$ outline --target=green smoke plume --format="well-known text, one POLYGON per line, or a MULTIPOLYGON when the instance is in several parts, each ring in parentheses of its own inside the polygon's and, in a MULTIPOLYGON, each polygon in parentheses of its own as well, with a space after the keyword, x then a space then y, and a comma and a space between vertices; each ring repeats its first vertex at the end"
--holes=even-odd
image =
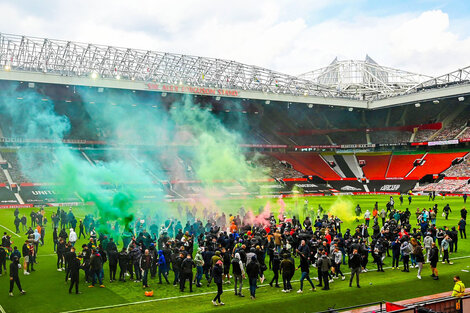
MULTIPOLYGON (((112 233, 110 221, 117 221, 121 228, 126 228, 137 218, 158 216, 162 218, 175 215, 164 201, 165 192, 160 183, 172 180, 197 180, 202 182, 201 198, 209 199, 222 187, 214 182, 221 180, 233 181, 248 188, 252 188, 250 181, 266 178, 264 169, 249 164, 239 144, 243 142, 243 132, 248 129, 242 117, 233 112, 230 131, 223 120, 201 104, 195 105, 190 97, 172 103, 169 111, 153 99, 148 101, 131 93, 124 93, 112 90, 100 98, 85 88, 76 88, 81 100, 82 110, 86 112, 88 117, 86 124, 79 125, 84 129, 75 133, 94 133, 101 131, 103 137, 98 139, 105 140, 114 147, 99 152, 102 156, 102 162, 96 164, 84 158, 81 151, 61 143, 72 131, 71 122, 66 115, 58 113, 53 100, 32 89, 22 89, 18 87, 3 91, 5 97, 0 98, 0 109, 11 119, 10 134, 21 138, 44 139, 57 141, 53 148, 39 148, 35 146, 24 146, 18 150, 18 159, 22 170, 32 182, 52 182, 60 200, 76 194, 85 202, 93 202, 97 213, 102 221, 100 231, 112 233), (153 204, 145 203, 145 197, 150 187, 153 204), (20 103, 15 99, 19 96, 24 99, 20 103)), ((91 150, 84 150, 85 154, 98 153, 91 150)))

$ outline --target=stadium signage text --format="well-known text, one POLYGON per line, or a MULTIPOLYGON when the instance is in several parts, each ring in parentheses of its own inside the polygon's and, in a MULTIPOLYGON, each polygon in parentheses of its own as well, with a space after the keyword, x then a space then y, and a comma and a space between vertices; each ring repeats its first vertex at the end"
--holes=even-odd
POLYGON ((239 91, 235 90, 225 89, 218 89, 212 88, 196 87, 180 85, 172 85, 152 83, 147 83, 147 89, 152 90, 156 90, 165 92, 186 93, 206 95, 220 96, 224 96, 239 97, 239 91))
POLYGON ((382 191, 398 191, 400 189, 400 185, 384 185, 379 189, 382 191))

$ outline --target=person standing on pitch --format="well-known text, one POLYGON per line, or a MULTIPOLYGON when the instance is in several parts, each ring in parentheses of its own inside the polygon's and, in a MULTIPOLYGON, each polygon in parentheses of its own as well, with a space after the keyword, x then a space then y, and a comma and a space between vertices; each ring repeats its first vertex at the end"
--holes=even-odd
POLYGON ((232 266, 232 272, 234 279, 234 287, 235 295, 237 295, 241 297, 244 297, 243 293, 242 295, 243 280, 245 277, 245 272, 243 262, 241 261, 240 254, 237 252, 231 262, 232 266), (239 285, 239 287, 237 290, 237 285, 239 285))
POLYGON ((273 286, 273 282, 275 282, 275 287, 278 288, 280 287, 278 282, 279 278, 279 273, 281 261, 279 256, 278 252, 274 252, 273 255, 272 266, 272 270, 274 275, 272 281, 268 284, 272 287, 273 286))
POLYGON ((444 264, 446 260, 448 264, 452 265, 454 263, 449 260, 449 249, 451 240, 449 236, 450 235, 446 235, 442 241, 441 244, 441 250, 443 254, 443 256, 442 263, 444 264))
POLYGON ((187 253, 186 258, 182 261, 181 266, 180 288, 180 292, 184 292, 185 284, 186 280, 190 281, 189 282, 190 292, 193 292, 192 286, 193 282, 193 268, 196 267, 195 263, 191 256, 191 254, 187 253))
POLYGON ((223 263, 220 259, 214 265, 213 269, 212 270, 212 277, 214 280, 214 282, 217 286, 217 294, 213 300, 212 301, 213 305, 215 306, 220 305, 224 305, 224 304, 221 300, 221 296, 223 292, 222 283, 222 277, 223 271, 222 267, 223 263), (217 302, 218 299, 218 304, 217 302))
POLYGON ((466 221, 464 217, 461 217, 461 219, 458 224, 458 228, 460 233, 461 239, 466 239, 466 221))
POLYGON ((80 262, 75 253, 75 251, 72 251, 70 257, 69 263, 68 265, 69 269, 69 273, 71 281, 69 289, 69 292, 71 295, 73 287, 75 286, 75 292, 76 294, 80 294, 79 289, 79 280, 80 262))
POLYGON ((303 283, 306 278, 308 282, 309 282, 312 288, 313 289, 310 290, 315 291, 315 287, 312 281, 309 276, 309 272, 310 262, 309 263, 308 257, 301 253, 300 256, 300 264, 297 269, 301 269, 300 288, 297 292, 298 293, 303 293, 303 283))
POLYGON ((432 273, 431 278, 432 276, 434 280, 438 280, 439 279, 438 275, 437 264, 439 260, 439 251, 437 247, 435 242, 433 242, 429 257, 430 265, 432 273))
POLYGON ((22 295, 23 295, 27 292, 22 289, 18 273, 21 266, 19 263, 19 261, 18 257, 13 257, 12 263, 10 265, 10 284, 9 295, 13 297, 13 290, 15 282, 16 284, 22 295))
POLYGON ((256 295, 257 283, 258 277, 260 273, 260 266, 259 264, 256 256, 252 256, 251 262, 247 264, 246 271, 249 281, 249 287, 250 291, 251 299, 254 300, 256 299, 256 295))
POLYGON ((361 257, 359 254, 357 249, 354 249, 352 254, 349 257, 349 266, 351 270, 351 276, 349 284, 349 287, 352 287, 352 282, 355 275, 356 275, 356 279, 357 287, 360 288, 359 277, 361 270, 361 257))

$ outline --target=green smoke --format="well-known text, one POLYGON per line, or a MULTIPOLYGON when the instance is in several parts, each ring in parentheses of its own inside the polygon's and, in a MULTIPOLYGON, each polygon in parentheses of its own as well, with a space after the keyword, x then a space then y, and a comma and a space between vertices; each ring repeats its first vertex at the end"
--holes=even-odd
MULTIPOLYGON (((80 117, 86 112, 87 121, 80 123, 79 135, 101 132, 100 140, 104 140, 114 147, 101 151, 104 161, 98 164, 93 164, 83 157, 81 151, 61 143, 62 139, 70 137, 71 122, 66 115, 57 113, 54 101, 32 89, 21 90, 17 87, 4 91, 4 97, 0 98, 0 109, 11 121, 11 125, 5 125, 12 136, 24 138, 53 140, 58 142, 52 147, 24 146, 18 150, 18 158, 22 172, 33 182, 52 182, 60 200, 76 194, 85 202, 93 202, 98 216, 101 220, 99 231, 112 233, 110 221, 117 221, 121 229, 129 227, 135 219, 157 215, 162 218, 175 215, 164 201, 165 192, 160 183, 173 179, 201 181, 203 188, 201 197, 208 198, 221 186, 215 181, 228 180, 252 189, 251 181, 265 178, 265 170, 249 164, 240 146, 243 141, 243 134, 249 129, 242 115, 234 113, 230 118, 231 131, 226 126, 227 120, 204 108, 206 103, 194 104, 189 96, 173 103, 168 111, 156 99, 146 100, 133 94, 111 90, 101 97, 90 93, 88 88, 77 88, 81 100, 80 117), (146 203, 145 196, 151 188, 153 204, 146 203), (15 99, 19 96, 23 98, 20 103, 15 99)), ((84 150, 88 154, 93 152, 84 150)))

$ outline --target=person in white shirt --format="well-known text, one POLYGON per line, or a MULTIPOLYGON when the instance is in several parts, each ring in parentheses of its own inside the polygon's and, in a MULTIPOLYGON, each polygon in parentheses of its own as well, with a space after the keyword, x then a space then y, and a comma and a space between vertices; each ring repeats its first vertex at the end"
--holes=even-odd
POLYGON ((77 240, 77 235, 75 231, 71 228, 70 231, 69 237, 69 241, 72 245, 73 247, 74 245, 77 240))

